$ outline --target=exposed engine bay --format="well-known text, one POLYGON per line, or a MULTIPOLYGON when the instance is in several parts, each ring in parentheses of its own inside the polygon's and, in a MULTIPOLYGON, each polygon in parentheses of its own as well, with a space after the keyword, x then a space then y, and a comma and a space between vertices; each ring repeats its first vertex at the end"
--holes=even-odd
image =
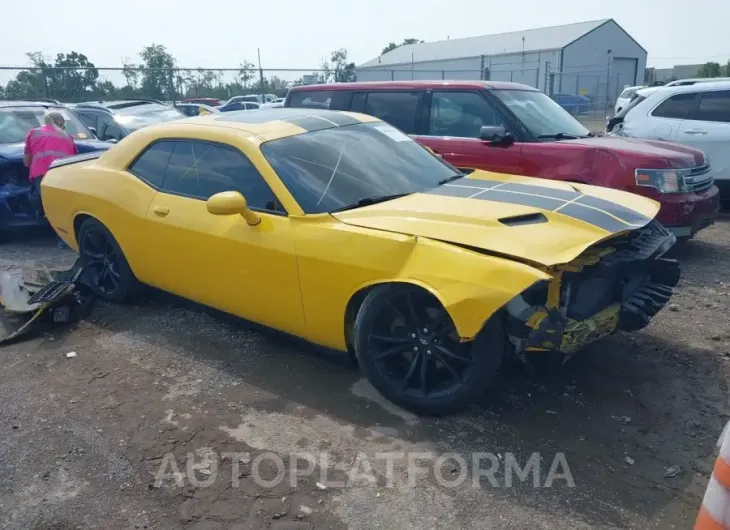
POLYGON ((590 248, 570 263, 544 269, 554 279, 535 284, 507 304, 509 340, 514 352, 523 359, 528 352, 560 352, 565 360, 582 347, 617 330, 634 331, 643 328, 668 302, 681 275, 678 261, 662 257, 676 242, 676 237, 657 222, 653 222, 628 234, 607 240, 590 248))

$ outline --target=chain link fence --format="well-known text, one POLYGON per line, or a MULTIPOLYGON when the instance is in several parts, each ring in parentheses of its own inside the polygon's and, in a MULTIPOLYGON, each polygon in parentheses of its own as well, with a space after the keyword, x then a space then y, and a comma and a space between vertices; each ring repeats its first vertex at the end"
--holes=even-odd
POLYGON ((284 97, 291 86, 316 84, 340 81, 479 80, 506 81, 525 84, 543 90, 567 110, 582 120, 603 120, 611 111, 623 87, 618 74, 612 74, 604 68, 569 72, 554 71, 548 62, 540 67, 536 64, 524 64, 517 68, 505 68, 503 64, 474 69, 422 69, 409 64, 395 68, 351 70, 226 68, 218 69, 151 68, 129 67, 118 68, 32 67, 0 67, 0 100, 50 100, 66 103, 133 98, 153 99, 168 102, 176 102, 191 98, 212 98, 222 101, 238 95, 263 95, 284 97))

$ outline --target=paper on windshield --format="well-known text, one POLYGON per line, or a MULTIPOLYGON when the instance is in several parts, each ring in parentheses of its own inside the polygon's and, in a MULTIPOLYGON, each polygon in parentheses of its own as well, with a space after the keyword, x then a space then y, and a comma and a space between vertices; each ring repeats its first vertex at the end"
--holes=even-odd
POLYGON ((396 142, 400 142, 411 141, 411 138, 397 129, 389 125, 385 124, 381 124, 374 127, 375 129, 384 134, 396 142))

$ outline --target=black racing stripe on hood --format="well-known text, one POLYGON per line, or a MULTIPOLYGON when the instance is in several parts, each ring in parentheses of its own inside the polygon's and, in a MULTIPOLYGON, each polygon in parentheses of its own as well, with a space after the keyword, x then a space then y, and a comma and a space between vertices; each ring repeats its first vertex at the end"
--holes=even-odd
POLYGON ((631 210, 620 205, 597 197, 583 195, 579 198, 575 200, 575 204, 580 204, 589 206, 601 210, 621 219, 625 222, 631 224, 641 224, 647 222, 647 218, 638 212, 631 210))
POLYGON ((534 194, 565 200, 571 200, 575 199, 581 195, 581 193, 573 190, 566 190, 516 183, 507 183, 500 187, 501 190, 534 194))
POLYGON ((308 132, 312 132, 320 130, 333 128, 337 126, 329 121, 312 116, 307 116, 305 117, 283 120, 300 127, 304 129, 308 132))
POLYGON ((341 112, 332 111, 328 114, 321 116, 324 118, 335 123, 338 126, 345 126, 358 124, 363 122, 353 117, 348 115, 341 112))
POLYGON ((578 191, 563 190, 547 187, 495 181, 463 178, 426 192, 428 194, 516 204, 555 212, 587 223, 613 233, 635 228, 647 224, 651 219, 635 211, 613 202, 583 194, 578 191))

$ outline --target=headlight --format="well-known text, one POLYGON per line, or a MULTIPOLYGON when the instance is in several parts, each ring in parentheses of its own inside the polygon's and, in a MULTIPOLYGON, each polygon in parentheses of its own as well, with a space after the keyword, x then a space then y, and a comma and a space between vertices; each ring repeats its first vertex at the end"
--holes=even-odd
POLYGON ((683 170, 667 169, 661 170, 637 169, 635 172, 635 181, 637 186, 652 187, 663 193, 677 193, 686 191, 686 186, 685 177, 689 174, 688 170, 683 170))

